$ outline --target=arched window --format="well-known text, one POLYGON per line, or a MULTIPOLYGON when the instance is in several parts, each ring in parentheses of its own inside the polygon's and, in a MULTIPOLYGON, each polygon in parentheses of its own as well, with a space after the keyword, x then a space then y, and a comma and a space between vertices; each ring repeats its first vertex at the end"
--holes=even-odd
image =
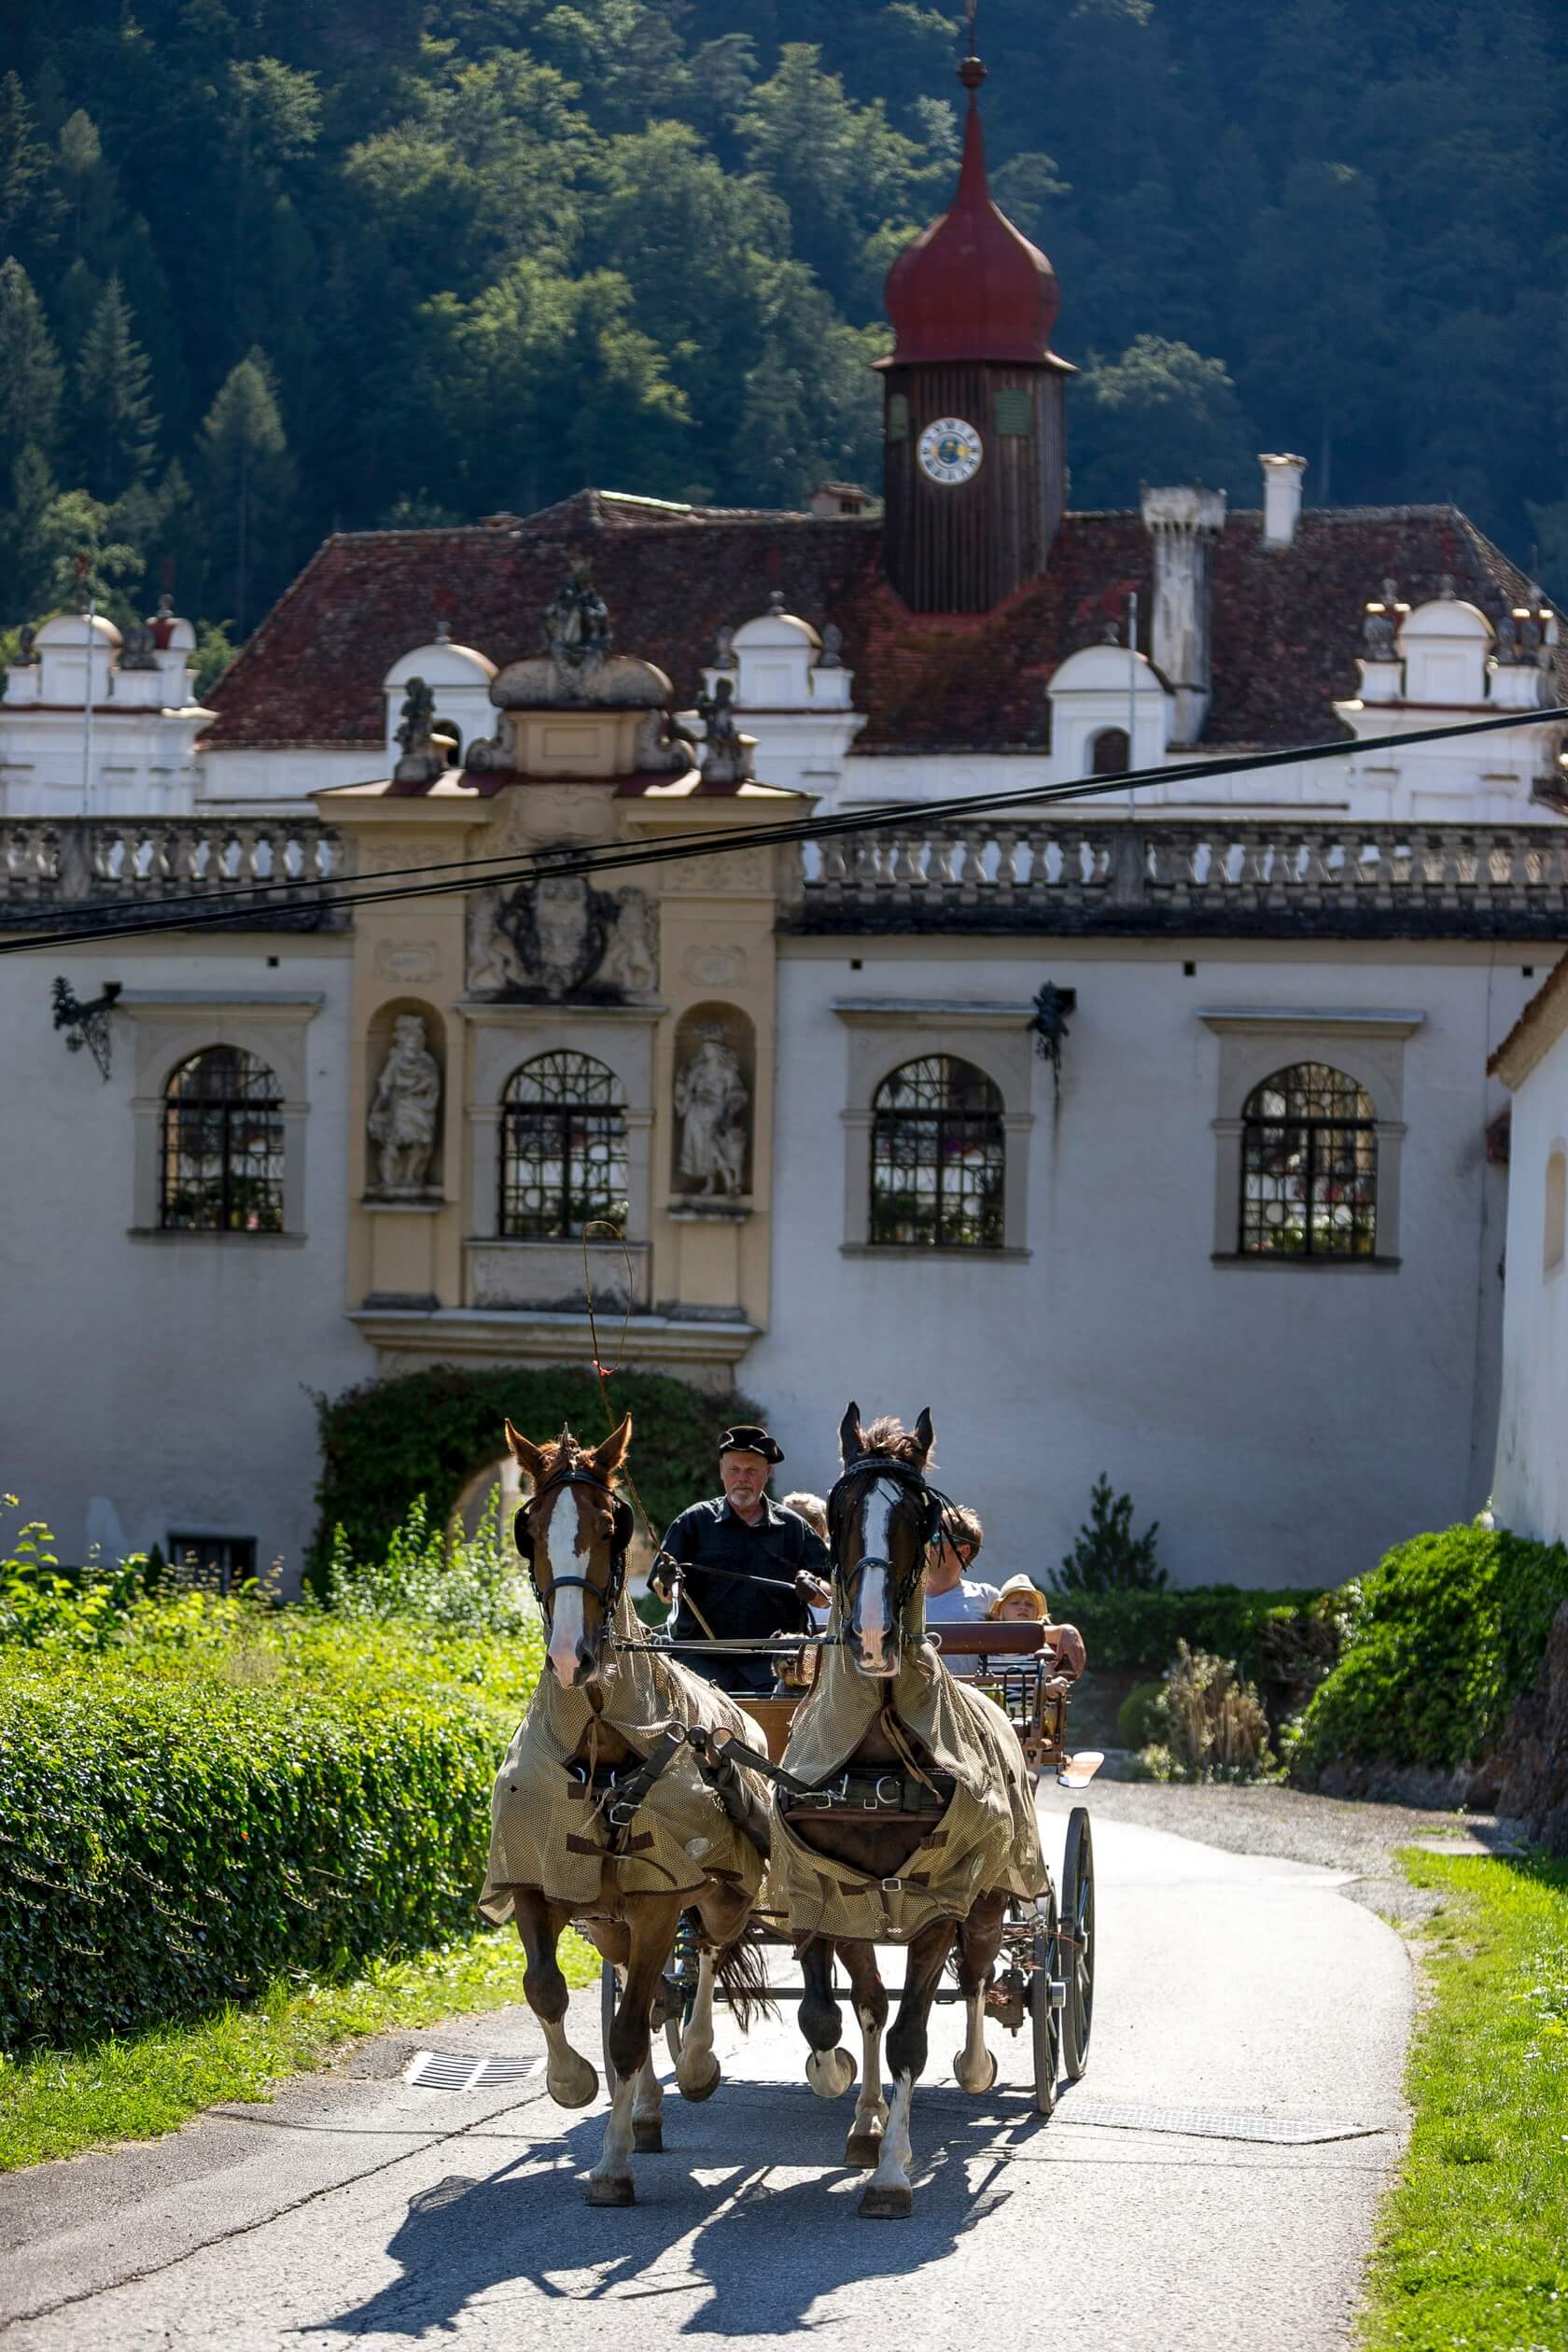
POLYGON ((1097 777, 1110 777, 1127 772, 1131 765, 1129 737, 1127 730, 1113 727, 1101 730, 1093 738, 1090 747, 1090 775, 1097 777))
POLYGON ((160 1224, 169 1229, 276 1233, 283 1230, 285 1133, 282 1089, 272 1069, 256 1056, 234 1046, 217 1045, 204 1049, 178 1065, 165 1089, 160 1224))
POLYGON ((1276 1072, 1253 1090, 1244 1105, 1239 1248, 1242 1254, 1297 1256, 1372 1256, 1376 1242, 1377 1151, 1374 1106, 1368 1095, 1345 1072, 1320 1063, 1301 1063, 1276 1072))
POLYGON ((935 1056, 906 1063, 880 1083, 874 1100, 871 1163, 870 1241, 874 1244, 1000 1249, 1004 1238, 1004 1137, 1001 1095, 991 1080, 974 1065, 952 1056, 935 1056))
POLYGON ((1560 1144, 1550 1154, 1547 1167, 1543 1266, 1544 1271, 1549 1272, 1562 1264, 1565 1253, 1565 1224, 1568 1220, 1568 1155, 1560 1144))
POLYGON ((539 1056, 513 1072, 503 1092, 498 1230, 502 1237, 539 1240, 577 1239, 590 1220, 608 1220, 624 1230, 627 1213, 628 1152, 623 1091, 613 1072, 595 1058, 575 1052, 558 1051, 539 1056))

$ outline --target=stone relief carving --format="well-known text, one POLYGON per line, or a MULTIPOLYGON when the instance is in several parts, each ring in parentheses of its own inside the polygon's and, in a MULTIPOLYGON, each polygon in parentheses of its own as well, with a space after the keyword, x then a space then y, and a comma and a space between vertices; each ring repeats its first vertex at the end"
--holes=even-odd
POLYGON ((674 1099, 681 1128, 678 1175, 691 1189, 705 1195, 735 1195, 743 1191, 749 1136, 749 1094, 736 1052, 717 1024, 703 1024, 695 1033, 696 1043, 676 1075, 674 1099))
POLYGON ((748 959, 744 948, 737 945, 694 946, 688 950, 682 967, 684 974, 690 981, 704 987, 730 987, 745 976, 748 959))
POLYGON ((658 986, 656 908, 644 891, 627 888, 616 893, 597 891, 581 875, 547 874, 511 891, 484 890, 472 893, 469 909, 468 986, 474 994, 536 993, 558 1001, 583 991, 636 999, 651 996, 658 986))
POLYGON ((441 1071, 427 1043, 425 1020, 416 1014, 399 1015, 393 1023, 393 1043, 384 1063, 367 1119, 368 1133, 378 1149, 378 1180, 375 1190, 384 1197, 414 1197, 424 1193, 435 1146, 441 1085, 441 1071))
POLYGON ((441 959, 439 945, 433 941, 417 943, 383 941, 376 947, 373 959, 373 970, 378 977, 408 984, 426 984, 436 978, 441 971, 441 959))

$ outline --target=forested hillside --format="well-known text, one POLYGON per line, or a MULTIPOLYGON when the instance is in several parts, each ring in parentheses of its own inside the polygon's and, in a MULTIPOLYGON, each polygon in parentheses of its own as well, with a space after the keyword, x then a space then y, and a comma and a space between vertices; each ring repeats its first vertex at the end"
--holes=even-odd
MULTIPOLYGON (((84 549, 103 592, 144 608, 171 569, 179 608, 242 636, 326 530, 528 511, 591 481, 658 495, 794 504, 825 474, 877 484, 881 282, 890 255, 947 200, 957 161, 959 10, 909 0, 70 0, 12 11, 0 110, 0 626, 60 602, 84 549)), ((979 44, 993 72, 984 99, 994 193, 1057 264, 1064 294, 1057 347, 1085 371, 1071 396, 1073 505, 1130 503, 1141 479, 1201 478, 1255 504, 1255 451, 1294 447, 1310 458, 1310 501, 1454 498, 1524 559, 1537 540, 1547 579, 1568 580, 1568 12, 1558 0, 983 0, 979 44)))

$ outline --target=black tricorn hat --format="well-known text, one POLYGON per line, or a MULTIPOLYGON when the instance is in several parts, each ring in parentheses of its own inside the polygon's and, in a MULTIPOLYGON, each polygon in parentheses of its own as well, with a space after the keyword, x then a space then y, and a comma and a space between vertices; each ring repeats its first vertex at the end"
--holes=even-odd
POLYGON ((759 1454, 771 1464, 777 1464, 785 1460, 782 1449, 765 1429, 758 1425, 735 1424, 726 1429, 720 1437, 718 1450, 720 1456, 730 1450, 743 1450, 759 1454))

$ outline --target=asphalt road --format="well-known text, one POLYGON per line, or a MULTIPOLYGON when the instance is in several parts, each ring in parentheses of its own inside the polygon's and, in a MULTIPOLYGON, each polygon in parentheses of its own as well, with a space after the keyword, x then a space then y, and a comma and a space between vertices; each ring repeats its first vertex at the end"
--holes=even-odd
MULTIPOLYGON (((1046 2123, 1032 2111, 1027 2037, 998 2036, 1001 2073, 991 2093, 967 2098, 951 2082, 962 2010, 938 2009, 928 2080, 914 2107, 916 2213, 908 2222, 862 2222, 854 2210, 862 2177, 839 2163, 853 2095, 829 2107, 807 2091, 793 2016, 741 2039, 721 2024, 726 2082, 706 2106, 665 2100, 665 2155, 636 2159, 638 2203, 631 2211, 588 2209, 581 2178, 602 2138, 604 2107, 565 2114, 534 2083, 444 2094, 404 2086, 400 2068, 418 2046, 530 2055, 541 2042, 523 2011, 370 2044, 343 2073, 292 2083, 271 2107, 219 2109, 168 2140, 0 2179, 0 2345, 6 2352, 333 2351, 348 2343, 388 2352, 424 2342, 546 2352, 609 2343, 649 2352, 721 2338, 735 2352, 804 2330, 834 2352, 1063 2345, 1080 2352, 1309 2352, 1346 2345, 1376 2199, 1400 2146, 1399 2071, 1410 2012, 1410 1967, 1401 1940, 1321 1868, 1221 1852, 1158 1830, 1106 1820, 1099 1829, 1099 1972, 1090 2070, 1046 2123)), ((597 1996, 574 1996, 578 2045, 597 2058, 597 1996)), ((1070 1800, 1054 1791, 1043 1806, 1055 1861, 1070 1800)))

